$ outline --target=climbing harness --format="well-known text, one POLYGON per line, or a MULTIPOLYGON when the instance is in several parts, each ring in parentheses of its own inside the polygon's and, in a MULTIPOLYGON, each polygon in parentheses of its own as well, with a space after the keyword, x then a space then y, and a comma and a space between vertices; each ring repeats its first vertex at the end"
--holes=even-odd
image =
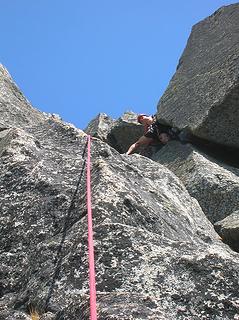
POLYGON ((89 272, 90 294, 90 320, 97 320, 96 301, 96 295, 95 274, 94 253, 93 236, 92 217, 91 196, 91 173, 90 169, 91 163, 91 137, 89 134, 88 137, 87 160, 87 202, 88 224, 88 241, 89 263, 89 272))

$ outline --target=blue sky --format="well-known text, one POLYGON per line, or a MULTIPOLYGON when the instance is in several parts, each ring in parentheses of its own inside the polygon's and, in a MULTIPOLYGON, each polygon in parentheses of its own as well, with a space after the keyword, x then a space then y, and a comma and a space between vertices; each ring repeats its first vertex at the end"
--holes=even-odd
POLYGON ((155 113, 158 101, 169 83, 188 38, 193 25, 211 14, 221 6, 237 2, 235 1, 211 0, 171 0, 165 1, 153 0, 29 0, 1 0, 1 11, 0 28, 1 32, 0 61, 8 70, 24 94, 34 107, 46 112, 57 113, 66 121, 70 122, 82 129, 101 111, 117 119, 125 110, 132 110, 139 113, 155 113))

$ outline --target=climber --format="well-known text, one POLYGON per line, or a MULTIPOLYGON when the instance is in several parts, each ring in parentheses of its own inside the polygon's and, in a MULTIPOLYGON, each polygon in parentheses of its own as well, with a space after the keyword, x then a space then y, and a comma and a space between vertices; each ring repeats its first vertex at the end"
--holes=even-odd
POLYGON ((178 140, 179 138, 178 139, 179 130, 163 124, 159 122, 156 118, 156 116, 150 116, 145 114, 141 114, 137 116, 137 121, 144 126, 144 131, 145 131, 144 135, 139 138, 135 143, 131 145, 126 153, 128 155, 132 154, 139 147, 142 145, 148 145, 155 141, 159 142, 163 145, 167 144, 170 140, 178 140))

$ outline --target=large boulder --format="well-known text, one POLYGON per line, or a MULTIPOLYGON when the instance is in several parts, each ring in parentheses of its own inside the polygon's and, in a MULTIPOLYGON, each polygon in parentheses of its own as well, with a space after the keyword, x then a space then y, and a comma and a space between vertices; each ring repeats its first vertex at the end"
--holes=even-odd
POLYGON ((184 145, 176 141, 172 141, 155 154, 154 154, 152 159, 164 165, 178 176, 179 179, 183 182, 191 196, 197 199, 201 207, 209 220, 213 223, 223 219, 237 209, 239 204, 239 169, 230 166, 213 158, 208 156, 199 149, 189 143, 184 145))
MULTIPOLYGON (((128 156, 122 155, 108 145, 98 139, 92 139, 92 200, 95 250, 98 312, 98 319, 185 319, 194 318, 228 320, 238 316, 238 292, 239 260, 238 255, 220 241, 216 233, 195 199, 191 197, 179 179, 165 167, 139 155, 128 156)), ((38 310, 43 320, 62 319, 68 320, 89 319, 88 263, 87 254, 87 233, 85 168, 86 134, 56 117, 40 117, 25 127, 25 123, 17 125, 17 120, 6 113, 4 126, 10 127, 2 132, 0 142, 0 191, 1 205, 0 209, 1 229, 0 247, 1 273, 0 291, 1 295, 0 318, 5 320, 28 319, 30 310, 38 310)), ((30 108, 29 119, 34 119, 35 110, 30 108)))
MULTIPOLYGON (((163 166, 139 155, 123 156, 98 139, 94 139, 92 149, 92 199, 93 207, 98 311, 99 319, 180 319, 196 318, 230 320, 237 314, 239 257, 221 242, 195 199, 191 198, 179 179, 163 166)), ((1 301, 0 318, 5 320, 16 319, 27 319, 28 308, 38 309, 43 319, 89 319, 87 241, 87 226, 84 171, 86 138, 83 132, 75 130, 62 122, 54 120, 49 120, 39 127, 32 128, 27 132, 21 129, 12 129, 2 142, 2 149, 0 161, 1 221, 1 301)))
POLYGON ((181 129, 187 127, 196 135, 211 141, 239 148, 239 70, 238 66, 239 62, 239 43, 238 39, 239 29, 239 3, 219 8, 214 14, 193 26, 187 45, 181 57, 175 74, 170 82, 168 87, 159 102, 158 107, 158 118, 172 125, 181 129))

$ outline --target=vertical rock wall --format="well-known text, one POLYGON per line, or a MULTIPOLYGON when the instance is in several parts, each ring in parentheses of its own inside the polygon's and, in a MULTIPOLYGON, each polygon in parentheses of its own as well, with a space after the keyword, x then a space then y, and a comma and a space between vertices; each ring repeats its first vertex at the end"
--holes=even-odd
POLYGON ((239 118, 239 3, 219 8, 214 14, 193 26, 187 45, 179 61, 177 70, 169 84, 167 89, 160 100, 158 106, 158 117, 164 120, 168 123, 179 128, 183 128, 187 127, 196 135, 211 141, 230 146, 239 147, 239 130, 238 126, 239 118))

